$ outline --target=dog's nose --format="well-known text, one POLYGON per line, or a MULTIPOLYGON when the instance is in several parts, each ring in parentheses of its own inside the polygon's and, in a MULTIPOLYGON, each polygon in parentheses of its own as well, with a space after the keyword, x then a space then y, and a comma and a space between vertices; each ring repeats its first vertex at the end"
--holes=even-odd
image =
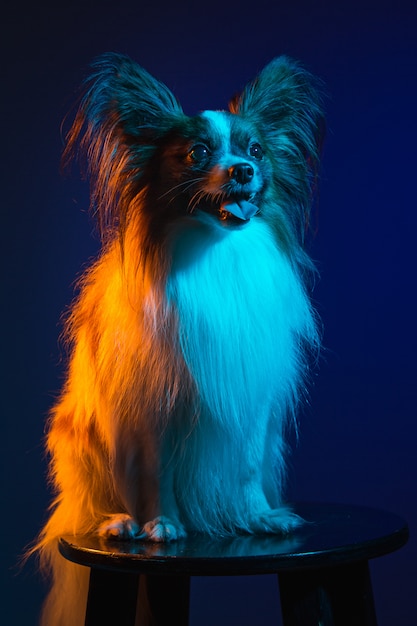
POLYGON ((229 177, 233 179, 237 182, 243 185, 251 181, 254 175, 254 170, 252 166, 248 163, 241 162, 243 163, 238 163, 233 166, 229 168, 229 177))

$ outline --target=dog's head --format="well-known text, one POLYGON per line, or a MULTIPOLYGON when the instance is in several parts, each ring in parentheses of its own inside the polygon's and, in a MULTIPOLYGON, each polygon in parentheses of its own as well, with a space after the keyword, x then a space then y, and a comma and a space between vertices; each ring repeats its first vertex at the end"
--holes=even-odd
POLYGON ((194 117, 185 116, 178 102, 168 89, 127 57, 114 53, 98 58, 69 137, 67 156, 79 142, 87 157, 92 186, 92 201, 99 216, 103 232, 126 229, 134 214, 140 211, 146 216, 148 230, 159 234, 179 217, 196 216, 203 212, 227 227, 241 227, 251 219, 259 217, 268 220, 284 240, 295 237, 296 226, 302 225, 310 208, 312 187, 317 164, 322 124, 320 96, 310 75, 295 62, 283 57, 273 60, 230 106, 230 111, 206 111, 194 117))
POLYGON ((259 212, 271 177, 272 164, 265 138, 254 124, 236 115, 223 111, 206 111, 195 117, 182 119, 161 141, 152 158, 151 176, 153 181, 153 205, 159 206, 168 222, 172 216, 194 215, 199 211, 203 211, 228 226, 239 226, 244 224, 259 212))

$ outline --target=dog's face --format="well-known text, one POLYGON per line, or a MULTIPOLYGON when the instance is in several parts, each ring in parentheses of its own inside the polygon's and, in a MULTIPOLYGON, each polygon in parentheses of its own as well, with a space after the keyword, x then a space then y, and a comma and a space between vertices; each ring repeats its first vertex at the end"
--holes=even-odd
POLYGON ((206 111, 193 118, 186 118, 183 124, 175 129, 161 146, 157 160, 159 173, 157 183, 159 190, 158 204, 167 218, 179 215, 191 215, 200 210, 210 214, 226 226, 234 227, 241 226, 260 211, 264 194, 271 176, 271 165, 264 139, 254 125, 234 114, 223 112, 206 111))

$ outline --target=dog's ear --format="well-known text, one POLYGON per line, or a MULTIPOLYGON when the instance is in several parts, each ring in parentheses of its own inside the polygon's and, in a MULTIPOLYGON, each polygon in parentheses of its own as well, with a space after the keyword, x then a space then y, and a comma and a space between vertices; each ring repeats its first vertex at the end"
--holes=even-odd
POLYGON ((182 114, 182 109, 179 103, 169 89, 128 57, 117 53, 107 53, 97 58, 92 65, 93 72, 86 82, 86 88, 81 107, 85 116, 94 127, 101 125, 108 118, 125 133, 134 136, 139 136, 148 129, 157 128, 160 132, 165 117, 169 118, 182 114))
POLYGON ((176 120, 184 117, 181 106, 168 88, 126 56, 114 53, 109 53, 99 57, 92 65, 93 71, 85 82, 79 108, 72 126, 67 134, 63 160, 64 168, 74 156, 81 157, 82 165, 91 184, 91 205, 98 218, 101 233, 106 236, 115 228, 123 227, 126 220, 131 199, 140 191, 144 172, 159 139, 172 127, 176 120))
MULTIPOLYGON (((277 58, 267 65, 255 80, 246 87, 240 97, 235 98, 230 104, 231 112, 248 119, 255 123, 264 141, 272 162, 272 180, 270 188, 275 203, 286 208, 289 223, 294 225, 294 232, 299 231, 302 241, 309 222, 309 214, 316 186, 321 148, 324 135, 324 118, 322 110, 323 90, 319 82, 299 64, 285 56, 277 58)), ((271 222, 275 225, 274 209, 270 208, 271 222)), ((268 215, 265 207, 263 214, 268 215)))
POLYGON ((275 145, 277 149, 281 148, 285 150, 285 142, 289 141, 292 149, 297 148, 304 154, 313 159, 317 158, 324 127, 322 108, 322 90, 319 82, 297 62, 285 56, 281 56, 270 62, 253 82, 247 85, 240 97, 236 97, 230 104, 230 109, 232 113, 251 118, 264 129, 265 134, 275 145))

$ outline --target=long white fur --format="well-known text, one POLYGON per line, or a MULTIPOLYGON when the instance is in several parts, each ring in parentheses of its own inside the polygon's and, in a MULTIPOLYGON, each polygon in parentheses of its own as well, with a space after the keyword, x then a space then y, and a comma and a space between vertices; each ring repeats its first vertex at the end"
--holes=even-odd
POLYGON ((181 229, 175 238, 172 267, 167 286, 168 296, 178 311, 181 344, 185 359, 199 390, 200 412, 195 426, 187 425, 186 444, 178 458, 175 474, 176 493, 187 526, 217 534, 236 528, 249 532, 278 530, 287 514, 289 528, 294 521, 284 506, 279 512, 285 466, 283 437, 289 415, 293 414, 298 397, 297 385, 304 365, 300 360, 300 343, 316 341, 316 328, 309 302, 298 278, 286 257, 279 251, 267 225, 255 219, 241 229, 229 232, 211 218, 201 214, 199 218, 181 229))

